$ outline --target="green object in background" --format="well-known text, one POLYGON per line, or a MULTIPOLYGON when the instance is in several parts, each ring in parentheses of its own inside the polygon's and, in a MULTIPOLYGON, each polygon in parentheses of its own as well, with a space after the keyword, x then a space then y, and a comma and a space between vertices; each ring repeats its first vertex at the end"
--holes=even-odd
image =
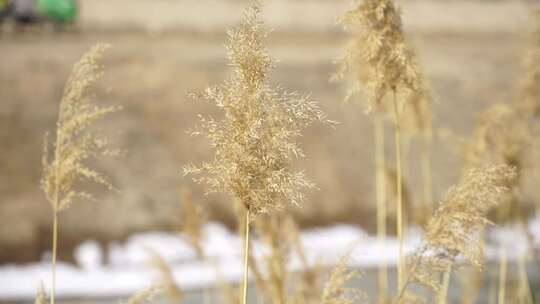
POLYGON ((77 5, 76 0, 38 0, 37 2, 40 13, 45 16, 55 21, 65 23, 72 22, 75 18, 77 14, 77 5))
POLYGON ((8 4, 7 1, 8 0, 0 0, 0 13, 6 9, 8 4))

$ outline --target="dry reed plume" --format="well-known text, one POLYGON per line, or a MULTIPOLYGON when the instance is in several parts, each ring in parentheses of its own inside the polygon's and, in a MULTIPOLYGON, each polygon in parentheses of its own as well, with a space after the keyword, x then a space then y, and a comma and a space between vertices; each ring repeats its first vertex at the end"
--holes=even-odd
POLYGON ((49 302, 49 300, 43 286, 40 286, 36 295, 36 297, 34 303, 37 304, 45 304, 49 302))
POLYGON ((236 198, 245 209, 245 257, 244 304, 246 299, 249 238, 249 223, 252 217, 281 209, 284 203, 298 205, 304 201, 303 188, 314 188, 314 183, 307 181, 303 172, 294 172, 290 170, 291 161, 305 155, 296 141, 301 134, 302 129, 316 122, 329 122, 317 104, 307 95, 288 92, 281 88, 274 89, 269 86, 269 73, 274 65, 274 60, 267 54, 266 41, 267 33, 260 18, 261 3, 257 2, 245 11, 243 20, 240 25, 228 32, 228 55, 233 74, 223 84, 208 88, 202 93, 193 96, 214 102, 224 113, 224 117, 219 120, 201 117, 201 127, 191 133, 195 135, 204 134, 210 142, 215 154, 214 160, 195 166, 191 165, 184 168, 184 174, 193 174, 196 182, 205 184, 210 192, 226 192, 236 198))
POLYGON ((162 292, 162 286, 158 284, 154 284, 138 292, 131 296, 127 303, 128 304, 143 304, 149 301, 150 301, 162 292))
POLYGON ((524 74, 520 80, 519 84, 520 92, 517 100, 517 106, 519 109, 521 114, 526 117, 537 116, 540 114, 540 10, 535 10, 531 15, 532 30, 530 31, 529 45, 524 55, 522 64, 524 74))
POLYGON ((516 176, 516 169, 506 165, 477 167, 468 171, 457 186, 451 187, 445 195, 431 220, 429 221, 423 241, 415 253, 410 259, 410 269, 407 281, 400 293, 400 297, 405 293, 408 283, 417 282, 429 287, 439 293, 441 289, 440 275, 449 271, 458 258, 462 257, 471 264, 480 269, 483 263, 483 252, 482 231, 490 222, 486 217, 487 212, 499 204, 509 190, 508 186, 516 176))
POLYGON ((93 200, 94 198, 90 193, 77 189, 77 183, 89 180, 105 186, 110 189, 114 188, 104 176, 87 166, 86 162, 90 159, 106 155, 117 155, 118 151, 109 149, 107 139, 99 134, 88 130, 90 126, 108 114, 118 110, 118 107, 92 105, 88 90, 102 75, 102 67, 97 63, 109 46, 98 44, 85 53, 79 62, 75 64, 66 84, 60 104, 59 113, 56 129, 56 138, 52 160, 48 150, 48 143, 45 141, 43 157, 43 173, 41 181, 41 186, 47 199, 52 206, 53 216, 52 267, 52 277, 51 304, 55 303, 56 271, 56 261, 58 226, 58 214, 69 207, 75 199, 93 200))
POLYGON ((299 228, 290 216, 287 219, 287 234, 290 239, 292 248, 300 260, 302 268, 299 272, 299 281, 295 291, 294 299, 294 303, 300 304, 317 303, 319 300, 319 293, 322 287, 321 285, 323 270, 321 264, 317 261, 310 263, 307 258, 305 249, 299 237, 299 228))
MULTIPOLYGON (((375 122, 376 154, 380 155, 384 154, 384 141, 383 124, 381 115, 388 113, 394 115, 396 158, 396 173, 397 211, 396 224, 399 241, 398 286, 402 286, 404 274, 402 194, 401 137, 400 133, 401 115, 403 103, 398 95, 405 96, 421 87, 417 66, 412 52, 407 48, 402 28, 401 15, 399 10, 391 0, 356 0, 352 9, 339 19, 346 29, 354 30, 355 34, 348 43, 345 56, 340 60, 340 67, 334 79, 343 79, 347 75, 351 75, 352 85, 346 98, 358 93, 363 93, 367 98, 367 111, 376 111, 375 122)), ((380 238, 384 241, 385 227, 385 188, 382 176, 385 169, 382 156, 377 156, 377 173, 378 227, 380 238)), ((383 263, 380 267, 380 301, 384 303, 387 292, 386 267, 383 263)))
POLYGON ((478 116, 477 122, 471 139, 466 147, 465 156, 466 167, 473 167, 488 163, 503 163, 511 166, 515 166, 519 172, 524 166, 524 162, 530 146, 531 140, 531 136, 526 122, 521 119, 516 111, 508 105, 501 103, 497 103, 487 109, 478 116))
POLYGON ((320 303, 323 304, 352 304, 361 302, 362 303, 366 302, 366 295, 361 290, 347 286, 354 279, 359 277, 360 273, 357 271, 350 271, 347 266, 352 250, 351 250, 342 257, 332 272, 322 292, 320 303))
POLYGON ((194 249, 199 259, 202 260, 205 258, 204 251, 202 247, 202 241, 204 238, 203 226, 207 221, 208 217, 202 205, 194 202, 190 191, 186 188, 181 191, 182 202, 181 223, 181 231, 185 236, 187 241, 194 249))
POLYGON ((259 283, 261 289, 266 292, 273 303, 280 304, 284 304, 290 302, 287 292, 287 285, 290 275, 288 268, 289 255, 292 243, 288 236, 291 228, 287 226, 287 222, 280 217, 272 216, 274 217, 261 217, 257 223, 257 227, 265 244, 269 247, 270 251, 263 261, 265 276, 259 275, 263 281, 259 283))
POLYGON ((150 257, 150 262, 153 267, 159 272, 161 277, 159 281, 155 286, 160 286, 161 290, 159 291, 164 294, 166 298, 175 303, 181 303, 183 298, 183 293, 179 286, 176 283, 174 277, 173 272, 171 268, 165 259, 156 251, 150 248, 145 248, 150 257))

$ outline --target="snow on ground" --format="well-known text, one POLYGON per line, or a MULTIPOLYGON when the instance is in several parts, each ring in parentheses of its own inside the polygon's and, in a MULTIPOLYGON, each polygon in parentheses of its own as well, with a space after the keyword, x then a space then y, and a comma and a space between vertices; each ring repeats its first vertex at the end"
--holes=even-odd
MULTIPOLYGON (((104 266, 102 250, 96 242, 90 240, 84 243, 76 250, 75 255, 78 266, 60 263, 57 272, 57 297, 115 297, 130 294, 145 287, 159 279, 159 274, 149 263, 149 248, 160 254, 171 266, 174 278, 183 289, 195 289, 214 284, 218 277, 237 283, 241 279, 242 259, 242 242, 238 235, 229 231, 220 224, 210 223, 205 228, 206 237, 203 246, 209 260, 216 262, 205 262, 197 260, 195 252, 179 234, 159 232, 151 232, 132 236, 124 243, 111 244, 109 251, 110 263, 104 266)), ((344 254, 352 250, 350 265, 365 268, 375 267, 379 261, 384 260, 391 266, 396 264, 398 244, 396 238, 388 238, 384 244, 379 243, 375 237, 354 226, 339 225, 337 226, 303 231, 300 236, 300 240, 305 249, 308 261, 312 263, 333 264, 344 254)), ((50 283, 50 263, 45 261, 21 266, 8 265, 0 266, 0 300, 31 299, 41 284, 47 288, 50 283)), ((496 259, 501 245, 510 248, 508 258, 513 259, 526 250, 528 242, 518 226, 491 229, 488 234, 489 241, 486 251, 487 258, 496 259)), ((417 246, 421 238, 421 231, 417 229, 409 229, 406 237, 405 250, 410 253, 417 246)), ((536 245, 540 245, 540 217, 530 222, 530 229, 535 239, 536 245)), ((254 254, 259 260, 269 250, 255 238, 253 245, 254 254)), ((301 269, 301 264, 298 257, 292 256, 291 269, 301 269)))

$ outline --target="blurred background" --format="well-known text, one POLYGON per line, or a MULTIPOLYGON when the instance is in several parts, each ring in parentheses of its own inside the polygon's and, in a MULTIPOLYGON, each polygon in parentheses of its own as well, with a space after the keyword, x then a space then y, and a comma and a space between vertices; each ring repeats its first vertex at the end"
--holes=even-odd
MULTIPOLYGON (((62 89, 72 66, 89 47, 98 42, 110 43, 112 48, 105 57, 106 74, 93 91, 98 104, 122 105, 124 109, 104 120, 99 126, 126 152, 125 156, 96 163, 96 167, 110 177, 120 193, 108 192, 98 187, 93 190, 100 202, 79 202, 61 215, 59 255, 63 262, 78 263, 89 260, 76 255, 81 244, 86 244, 87 254, 100 256, 98 263, 112 261, 109 248, 123 244, 135 234, 151 231, 177 232, 181 228, 182 191, 189 189, 195 202, 205 204, 211 222, 223 224, 232 233, 237 225, 230 198, 215 195, 205 196, 202 188, 180 174, 182 166, 211 158, 207 141, 189 136, 186 131, 197 123, 197 113, 218 115, 212 105, 193 102, 187 98, 188 93, 222 81, 229 73, 225 51, 226 29, 236 24, 249 1, 237 0, 145 0, 13 1, 0 0, 0 264, 12 275, 16 268, 47 260, 51 236, 51 209, 39 187, 44 133, 54 131, 62 89)), ((370 119, 358 101, 343 102, 347 87, 328 81, 337 68, 334 62, 343 52, 347 35, 335 21, 351 6, 347 0, 267 0, 263 14, 267 27, 273 29, 269 42, 270 55, 280 60, 271 81, 292 90, 311 93, 331 119, 341 122, 336 129, 316 126, 306 131, 301 141, 308 157, 295 163, 321 188, 308 193, 307 204, 291 210, 303 230, 346 224, 372 235, 375 229, 372 132, 370 119)), ((434 124, 438 138, 433 150, 433 179, 435 195, 438 199, 447 187, 456 181, 461 171, 460 137, 469 137, 477 113, 495 102, 513 99, 520 70, 519 62, 525 47, 530 11, 540 5, 537 1, 491 0, 397 0, 403 11, 404 29, 434 92, 434 124)), ((418 162, 408 161, 405 179, 407 204, 411 208, 421 199, 418 187, 420 176, 418 162)), ((405 157, 411 161, 420 150, 413 140, 405 157)), ((387 156, 392 167, 393 139, 388 135, 387 156)), ((8 301, 21 294, 6 292, 3 297, 8 301)))

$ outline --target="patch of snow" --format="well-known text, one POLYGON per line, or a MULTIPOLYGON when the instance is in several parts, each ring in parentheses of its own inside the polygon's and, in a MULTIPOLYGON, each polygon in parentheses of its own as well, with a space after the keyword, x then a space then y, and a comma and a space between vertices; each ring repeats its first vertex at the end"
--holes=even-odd
MULTIPOLYGON (((84 242, 75 252, 76 261, 80 268, 59 262, 57 270, 57 297, 117 297, 129 295, 145 287, 159 279, 159 273, 150 265, 148 249, 152 249, 161 255, 171 266, 173 276, 181 288, 186 290, 200 288, 216 284, 221 278, 230 282, 239 282, 242 275, 242 241, 239 236, 218 223, 209 223, 204 228, 205 238, 202 245, 209 261, 199 261, 195 252, 182 235, 173 233, 151 232, 134 235, 125 242, 112 244, 109 248, 110 263, 103 266, 103 253, 98 243, 93 241, 84 242)), ((300 241, 304 248, 308 263, 320 262, 324 265, 334 264, 347 252, 351 252, 350 266, 366 268, 374 267, 383 260, 391 267, 397 263, 398 241, 393 237, 389 237, 382 243, 358 227, 346 225, 337 226, 304 231, 300 233, 300 241)), ((20 266, 6 265, 0 267, 0 300, 32 299, 42 282, 47 290, 50 285, 51 274, 49 261, 20 266)), ((518 226, 495 228, 488 230, 488 242, 486 246, 486 256, 490 259, 497 259, 501 244, 508 248, 509 259, 516 258, 519 253, 527 249, 527 240, 518 226)), ((412 252, 418 245, 422 237, 422 230, 412 227, 407 230, 404 247, 406 253, 412 252)), ((255 237, 252 244, 254 256, 261 260, 270 250, 255 237)), ((536 238, 535 243, 540 245, 540 218, 530 221, 530 230, 536 238)), ((293 254, 290 262, 291 270, 300 270, 302 266, 299 257, 293 254)))
POLYGON ((94 241, 86 241, 77 248, 74 253, 76 263, 84 270, 89 270, 101 268, 103 265, 103 253, 101 248, 98 242, 94 241))

